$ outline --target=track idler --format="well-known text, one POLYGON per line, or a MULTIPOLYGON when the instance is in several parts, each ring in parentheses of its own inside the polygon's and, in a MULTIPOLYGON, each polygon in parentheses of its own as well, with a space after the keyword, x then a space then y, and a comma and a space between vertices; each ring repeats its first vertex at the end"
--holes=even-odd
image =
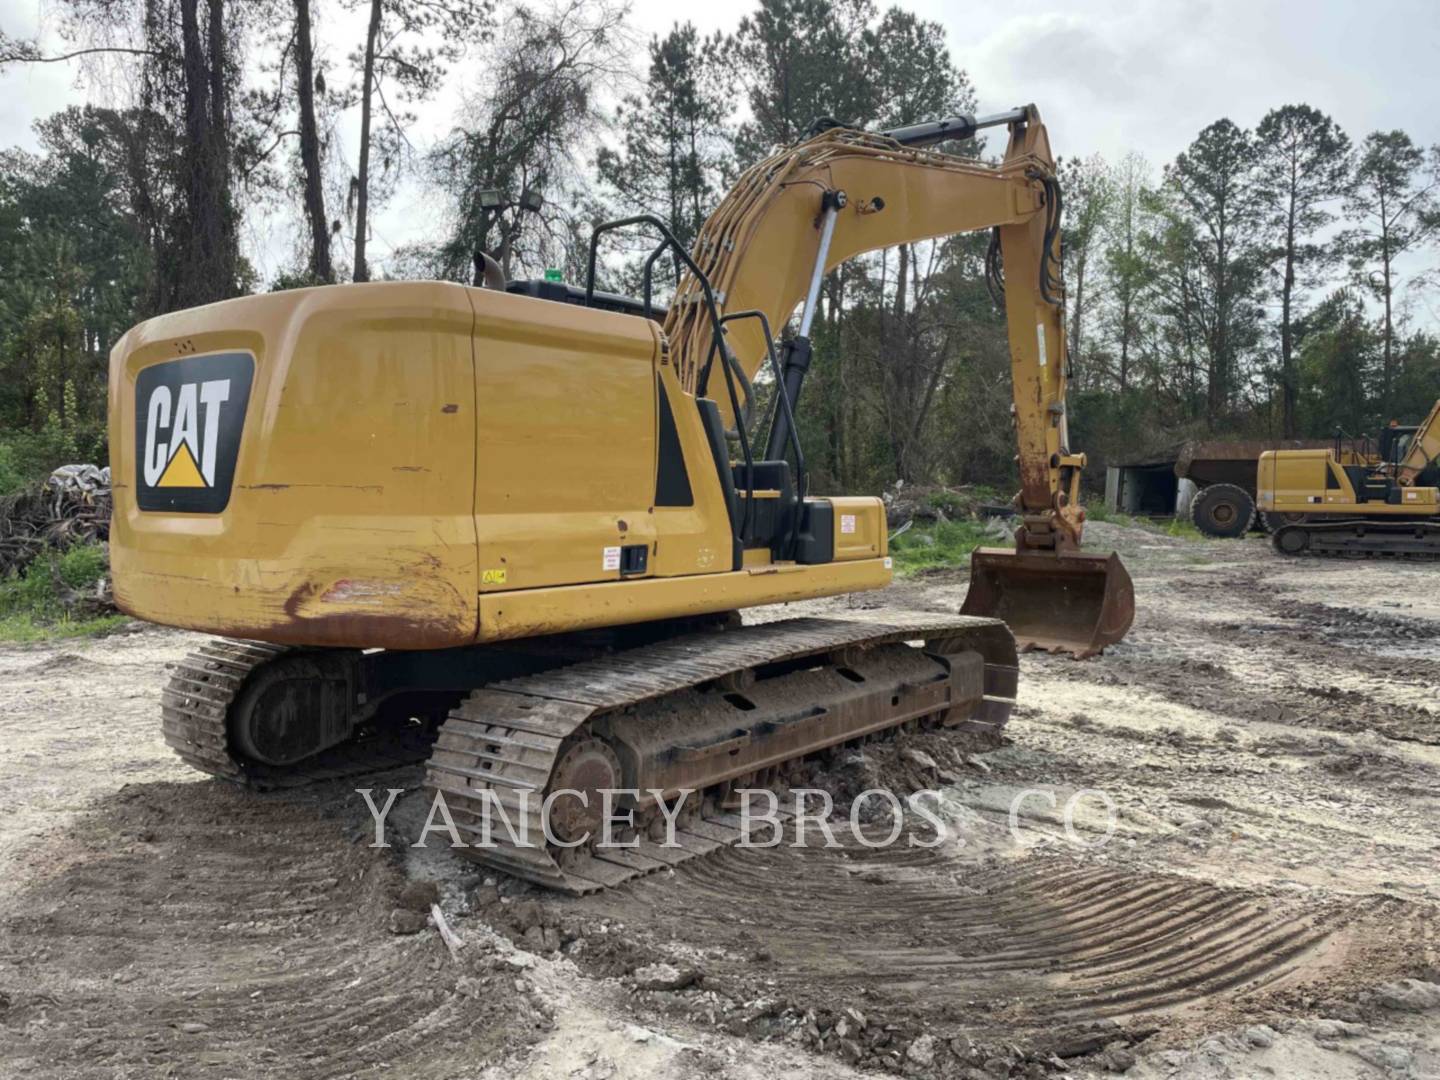
POLYGON ((972 553, 971 583, 960 613, 1001 619, 1008 625, 1021 649, 1068 653, 1079 659, 1099 654, 1106 646, 1122 640, 1130 628, 1135 612, 1133 583, 1117 554, 1025 552, 999 548, 978 548, 972 553))

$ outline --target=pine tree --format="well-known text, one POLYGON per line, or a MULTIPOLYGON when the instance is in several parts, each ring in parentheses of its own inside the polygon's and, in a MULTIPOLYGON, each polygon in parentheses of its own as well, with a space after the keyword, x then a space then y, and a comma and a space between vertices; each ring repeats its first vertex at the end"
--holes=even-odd
POLYGON ((580 163, 592 152, 595 133, 604 123, 599 89, 624 76, 623 7, 586 0, 568 0, 549 12, 515 7, 500 25, 485 60, 486 79, 460 112, 454 131, 429 154, 430 174, 453 203, 454 215, 445 240, 426 261, 428 273, 452 279, 471 279, 476 251, 492 252, 508 278, 516 265, 535 269, 564 265, 575 278, 584 274, 589 235, 580 236, 582 215, 593 218, 580 163), (518 204, 526 192, 543 196, 539 210, 518 204), (488 205, 483 193, 500 191, 504 206, 488 205))
POLYGON ((857 96, 857 100, 869 99, 863 114, 854 118, 887 129, 975 110, 975 95, 967 74, 954 66, 942 24, 922 19, 899 7, 890 7, 864 41, 868 56, 865 66, 869 89, 857 96))
POLYGON ((295 66, 295 87, 303 180, 303 203, 311 240, 307 273, 312 283, 328 283, 334 280, 330 242, 331 229, 324 202, 321 140, 316 115, 317 76, 323 88, 323 79, 316 70, 311 7, 311 0, 294 0, 295 66))
POLYGON ((1152 225, 1154 193, 1150 188, 1150 167, 1143 157, 1133 152, 1124 157, 1112 172, 1112 203, 1104 238, 1103 277, 1109 301, 1107 327, 1114 354, 1114 375, 1117 388, 1122 394, 1129 390, 1133 367, 1141 346, 1141 329, 1153 276, 1144 254, 1145 238, 1152 225))
POLYGON ((622 134, 621 148, 601 148, 596 163, 599 180, 613 191, 628 213, 653 212, 666 220, 680 243, 688 249, 723 189, 730 166, 730 144, 727 127, 733 108, 733 93, 726 83, 722 36, 703 38, 689 22, 676 25, 664 38, 654 37, 649 48, 650 63, 644 94, 625 97, 616 117, 622 134))
MULTIPOLYGON (((1073 158, 1060 162, 1060 181, 1064 199, 1062 246, 1065 264, 1070 326, 1067 345, 1072 361, 1072 372, 1084 367, 1085 316, 1097 303, 1094 276, 1090 271, 1115 204, 1116 191, 1109 167, 1098 154, 1085 159, 1073 158)), ((1120 388, 1124 389, 1124 374, 1120 388)))
POLYGON ((1306 318, 1306 330, 1298 350, 1302 406, 1310 433, 1329 435, 1337 426, 1353 434, 1373 428, 1378 418, 1373 407, 1379 365, 1379 342, 1357 293, 1343 288, 1324 298, 1306 318))
POLYGON ((1326 206, 1343 195, 1350 175, 1350 140, 1330 117, 1307 105, 1288 105, 1269 111, 1256 128, 1257 188, 1267 235, 1266 259, 1280 280, 1280 377, 1283 436, 1293 438, 1297 433, 1298 379, 1294 364, 1296 290, 1316 283, 1316 274, 1333 262, 1333 250, 1315 242, 1313 237, 1335 219, 1326 206))
MULTIPOLYGON (((904 244, 881 253, 876 318, 855 328, 852 351, 861 354, 871 365, 865 380, 880 392, 872 396, 886 440, 894 476, 913 482, 924 472, 925 458, 934 456, 924 436, 941 385, 954 358, 956 329, 948 308, 935 304, 939 272, 949 262, 945 244, 904 244), (892 253, 896 269, 893 297, 886 297, 892 253)), ((976 100, 967 75, 952 63, 944 27, 892 6, 866 35, 869 124, 883 130, 973 110, 976 100)))
POLYGON ((751 118, 740 127, 736 150, 742 166, 753 163, 778 147, 791 144, 806 135, 817 121, 832 120, 849 126, 864 126, 872 120, 877 106, 874 82, 867 77, 867 66, 872 57, 869 25, 876 15, 872 0, 760 0, 758 11, 742 20, 731 42, 736 69, 742 72, 751 118))
POLYGON ((1199 291, 1187 298, 1185 316, 1202 326, 1206 356, 1206 419, 1212 429, 1227 412, 1239 383, 1239 358, 1258 340, 1260 311, 1258 307, 1259 263, 1254 231, 1261 217, 1255 182, 1255 148, 1251 136, 1226 118, 1207 126, 1166 172, 1167 183, 1174 196, 1174 207, 1194 225, 1197 238, 1194 254, 1200 268, 1199 291))
POLYGON ((45 57, 34 43, 0 43, 0 68, 9 62, 50 63, 86 57, 132 76, 136 111, 130 133, 135 180, 154 253, 150 293, 143 306, 146 313, 169 311, 232 297, 246 290, 250 270, 240 254, 239 231, 240 214, 234 180, 248 165, 252 131, 242 91, 249 10, 231 0, 151 0, 143 5, 68 1, 61 5, 63 36, 86 47, 61 56, 45 57))
POLYGON ((1396 374, 1394 302, 1398 277, 1397 258, 1431 239, 1440 227, 1440 151, 1432 150, 1430 171, 1425 170, 1426 156, 1402 130, 1370 133, 1361 148, 1353 185, 1345 202, 1345 215, 1354 223, 1343 239, 1358 282, 1383 303, 1383 357, 1381 395, 1384 412, 1394 411, 1393 391, 1396 374))
POLYGON ((397 179, 401 157, 410 147, 406 129, 416 118, 402 109, 404 105, 424 101, 434 94, 450 67, 462 54, 467 44, 488 34, 493 11, 489 0, 348 0, 349 6, 369 8, 362 48, 350 56, 358 77, 354 92, 361 111, 358 168, 351 182, 351 206, 354 224, 353 278, 357 283, 371 280, 367 252, 371 205, 382 203, 397 179), (376 176, 371 160, 377 150, 381 160, 381 174, 376 176))

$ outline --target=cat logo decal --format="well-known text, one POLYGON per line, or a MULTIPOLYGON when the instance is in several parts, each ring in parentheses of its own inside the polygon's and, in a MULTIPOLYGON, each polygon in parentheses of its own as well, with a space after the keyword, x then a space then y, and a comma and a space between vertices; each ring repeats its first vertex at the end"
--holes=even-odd
POLYGON ((139 373, 136 383, 136 479, 137 503, 141 510, 218 513, 228 504, 254 369, 251 353, 231 352, 185 358, 149 366, 139 373))

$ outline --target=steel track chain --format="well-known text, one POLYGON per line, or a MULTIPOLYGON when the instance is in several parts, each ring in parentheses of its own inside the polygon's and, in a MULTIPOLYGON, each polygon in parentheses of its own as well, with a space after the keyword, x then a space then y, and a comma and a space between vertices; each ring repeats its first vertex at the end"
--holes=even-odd
POLYGON ((984 699, 968 725, 998 733, 1012 709, 1018 675, 1012 634, 995 619, 884 611, 857 618, 801 618, 685 637, 501 683, 472 692, 446 719, 427 767, 426 787, 442 794, 458 828, 472 845, 456 851, 469 859, 556 890, 576 894, 597 891, 738 843, 743 835, 739 816, 727 814, 691 819, 675 832, 676 847, 668 847, 639 836, 634 847, 555 858, 543 839, 542 799, 566 739, 597 715, 656 702, 700 685, 759 666, 844 649, 924 639, 928 644, 976 645, 986 661, 984 699), (529 844, 514 844, 503 825, 489 820, 491 800, 503 808, 516 834, 523 825, 529 844))
POLYGON ((1285 524, 1270 535, 1272 549, 1289 558, 1390 558, 1429 561, 1440 558, 1440 524, 1422 523, 1417 526, 1402 526, 1391 523, 1367 523, 1361 527, 1342 521, 1341 523, 1285 524), (1281 537, 1294 532, 1307 533, 1309 545, 1301 551, 1290 552, 1281 547, 1281 537), (1430 550, 1396 550, 1393 544, 1405 544, 1415 541, 1414 531, 1417 527, 1423 535, 1423 542, 1430 550), (1364 533, 1358 535, 1348 530, 1364 529, 1364 533), (1316 540, 1322 545, 1317 551, 1315 545, 1316 540), (1323 547, 1328 542, 1335 546, 1323 547))

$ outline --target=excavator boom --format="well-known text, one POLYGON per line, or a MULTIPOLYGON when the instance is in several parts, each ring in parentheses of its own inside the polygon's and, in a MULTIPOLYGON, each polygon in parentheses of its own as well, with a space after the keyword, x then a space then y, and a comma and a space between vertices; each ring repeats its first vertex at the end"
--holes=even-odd
MULTIPOLYGON (((1066 392, 1068 376, 1060 260, 1061 195, 1046 131, 1033 105, 978 119, 963 116, 878 134, 835 128, 777 154, 746 171, 704 226, 694 248, 697 271, 683 278, 665 325, 678 371, 689 387, 705 394, 718 358, 701 295, 706 287, 730 310, 759 309, 773 326, 783 325, 801 304, 799 334, 787 346, 781 384, 794 411, 810 360, 810 333, 824 273, 865 251, 986 228, 993 231, 986 276, 994 294, 1002 294, 1012 360, 1013 407, 1021 488, 1015 499, 1019 522, 1013 551, 977 550, 963 613, 1003 617, 1022 646, 1089 656, 1123 637, 1134 618, 1133 586, 1118 556, 1081 552, 1080 478, 1087 459, 1069 446, 1066 392), (1009 128, 1008 148, 998 165, 938 152, 931 146, 1001 124, 1009 128)), ((729 329, 720 361, 742 375, 746 389, 767 355, 759 326, 747 323, 729 329)), ((778 409, 767 445, 767 458, 785 453, 787 417, 778 409)))
POLYGON ((1440 400, 1437 400, 1424 421, 1419 426, 1412 436, 1403 459, 1399 463, 1396 471, 1398 482, 1403 486, 1411 486, 1430 464, 1440 458, 1440 400))

